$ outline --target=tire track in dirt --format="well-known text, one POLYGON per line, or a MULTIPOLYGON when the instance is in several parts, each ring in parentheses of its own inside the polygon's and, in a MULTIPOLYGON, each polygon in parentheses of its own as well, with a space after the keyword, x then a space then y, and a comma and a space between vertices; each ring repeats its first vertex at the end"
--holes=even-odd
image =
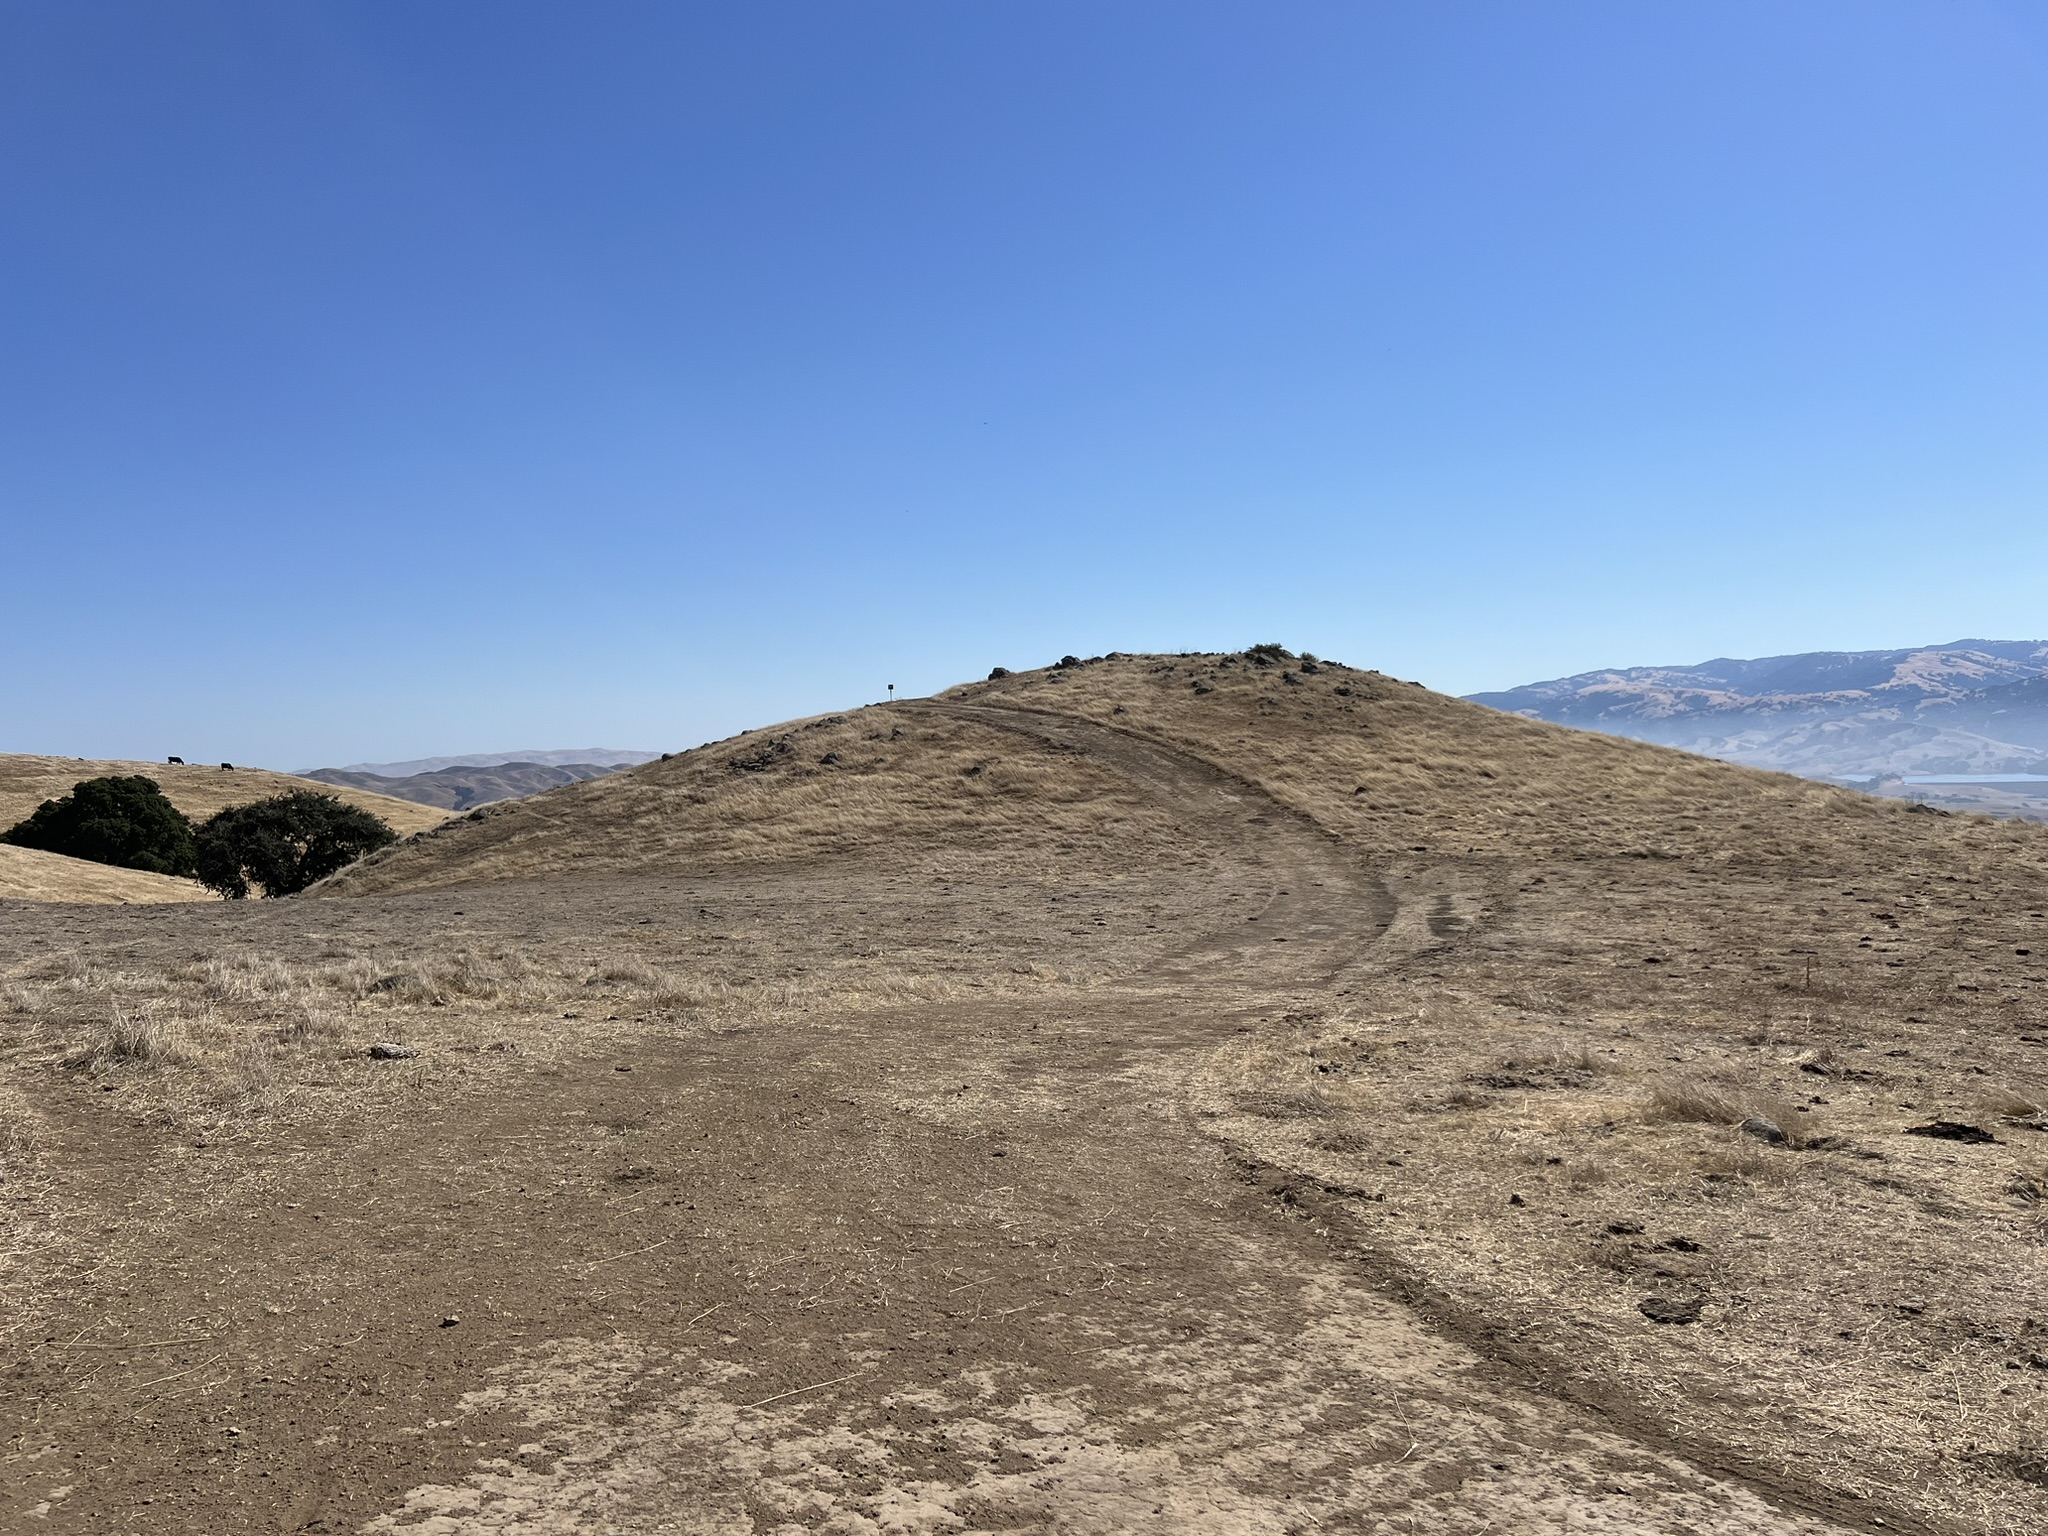
POLYGON ((1264 789, 1183 749, 1094 721, 1039 710, 915 700, 899 709, 934 714, 1020 735, 1087 756, 1119 772, 1138 789, 1165 805, 1216 852, 1245 862, 1276 884, 1275 894, 1242 933, 1221 929, 1199 935, 1147 969, 1150 978, 1215 987, 1235 971, 1270 991, 1277 984, 1327 984, 1362 958, 1365 950, 1396 918, 1399 904, 1381 879, 1314 819, 1277 801, 1264 789))
MULTIPOLYGON (((1270 952, 1231 942, 1221 933, 1205 935, 1152 969, 1214 997, 1231 991, 1230 967, 1262 963, 1265 986, 1312 979, 1328 986, 1387 962, 1378 946, 1414 954, 1468 940, 1483 931, 1470 913, 1472 891, 1447 887, 1429 866, 1393 872, 1403 882, 1422 876, 1420 886, 1403 900, 1386 881, 1364 875, 1359 856, 1313 818, 1281 804, 1262 788, 1186 751, 1111 726, 1047 711, 921 703, 911 706, 1014 731, 1092 755, 1167 802, 1186 807, 1191 825, 1224 849, 1272 858, 1290 882, 1265 914, 1311 939, 1286 954, 1290 964, 1274 964, 1270 952)), ((1821 1520, 1882 1523, 1887 1529, 1946 1534, 1909 1513, 1813 1485, 1719 1446, 1672 1433, 1666 1419, 1631 1398, 1595 1390, 1559 1390, 1568 1378, 1540 1353, 1518 1344, 1510 1327, 1434 1287, 1396 1253, 1374 1243, 1369 1223, 1348 1190, 1330 1188, 1306 1173, 1265 1164, 1228 1140, 1216 1137, 1236 1175, 1317 1231, 1347 1268, 1363 1274, 1372 1290, 1415 1312, 1438 1335, 1471 1350, 1534 1397, 1587 1412, 1659 1455, 1682 1458, 1702 1471, 1752 1489, 1774 1504, 1821 1520)))

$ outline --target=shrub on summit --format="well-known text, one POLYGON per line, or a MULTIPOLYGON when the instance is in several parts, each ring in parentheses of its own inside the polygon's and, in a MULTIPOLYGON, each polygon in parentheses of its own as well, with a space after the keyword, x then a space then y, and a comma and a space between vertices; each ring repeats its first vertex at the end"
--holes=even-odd
POLYGON ((247 898, 254 884, 268 897, 293 895, 369 852, 396 842, 396 833, 376 816, 325 793, 297 791, 222 810, 198 828, 197 875, 204 884, 231 900, 247 898))
POLYGON ((151 873, 189 877, 195 873, 196 848, 192 823, 162 792, 156 781, 142 776, 109 776, 78 782, 70 794, 44 803, 29 817, 0 835, 0 842, 151 873))

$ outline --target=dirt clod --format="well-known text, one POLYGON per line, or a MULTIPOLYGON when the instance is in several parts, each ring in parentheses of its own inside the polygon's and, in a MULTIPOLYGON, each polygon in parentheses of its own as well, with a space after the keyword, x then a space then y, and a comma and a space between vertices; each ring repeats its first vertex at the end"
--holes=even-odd
POLYGON ((1699 1298, 1651 1296, 1638 1303, 1638 1312, 1655 1323, 1671 1325, 1691 1324, 1698 1321, 1703 1311, 1703 1301, 1699 1298))
POLYGON ((1966 1144, 1994 1144, 1997 1140, 1995 1135, 1982 1127, 1960 1122, 1938 1120, 1928 1124, 1906 1128, 1904 1134, 1966 1144))

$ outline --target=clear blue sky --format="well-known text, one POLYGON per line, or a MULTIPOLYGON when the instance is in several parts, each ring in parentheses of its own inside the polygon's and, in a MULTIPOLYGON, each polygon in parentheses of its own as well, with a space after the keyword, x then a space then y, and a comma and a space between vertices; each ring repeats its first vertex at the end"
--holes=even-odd
POLYGON ((2048 7, 1964 0, 1557 4, 747 0, 724 4, 6 0, 0 34, 0 750, 244 760, 286 767, 520 746, 681 746, 759 723, 1083 652, 1235 647, 1269 638, 1462 693, 1599 666, 2048 631, 2048 7))

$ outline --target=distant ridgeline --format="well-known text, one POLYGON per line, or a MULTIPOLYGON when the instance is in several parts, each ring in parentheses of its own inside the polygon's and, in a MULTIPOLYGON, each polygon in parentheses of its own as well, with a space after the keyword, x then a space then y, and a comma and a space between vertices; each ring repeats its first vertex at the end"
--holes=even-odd
MULTIPOLYGON (((315 769, 300 776, 325 783, 350 787, 455 811, 464 811, 486 803, 527 797, 553 788, 604 776, 631 764, 624 762, 604 764, 585 762, 553 763, 515 761, 478 766, 460 765, 395 777, 353 769, 315 769)), ((632 754, 633 762, 655 754, 632 754)))
POLYGON ((1718 659, 1692 666, 1643 667, 1594 672, 1471 697, 1472 701, 1529 717, 1667 745, 1726 760, 1818 778, 1840 779, 1945 802, 1953 797, 1922 792, 1978 781, 2007 796, 2048 795, 2048 642, 1963 640, 1949 644, 1889 651, 1808 653, 1750 660, 1718 659))

